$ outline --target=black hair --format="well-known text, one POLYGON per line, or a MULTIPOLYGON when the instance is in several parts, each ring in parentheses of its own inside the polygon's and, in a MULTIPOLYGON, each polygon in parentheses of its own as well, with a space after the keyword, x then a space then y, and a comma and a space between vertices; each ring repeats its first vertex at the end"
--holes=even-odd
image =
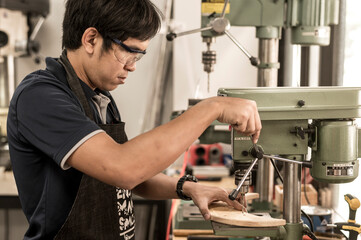
POLYGON ((124 41, 130 37, 140 40, 148 40, 155 36, 160 29, 162 13, 150 0, 67 0, 63 23, 63 30, 62 47, 71 50, 78 49, 81 45, 81 39, 84 32, 88 27, 95 27, 102 36, 104 40, 103 46, 104 50, 108 50, 111 46, 111 39, 114 38, 124 41))

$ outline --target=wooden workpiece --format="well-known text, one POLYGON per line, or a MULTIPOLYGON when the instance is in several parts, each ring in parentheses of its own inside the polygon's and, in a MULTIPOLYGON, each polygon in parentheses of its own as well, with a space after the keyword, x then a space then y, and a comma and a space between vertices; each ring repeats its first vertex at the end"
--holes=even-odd
POLYGON ((286 224, 286 221, 283 219, 279 219, 273 218, 266 216, 259 216, 252 214, 248 213, 244 213, 239 210, 237 210, 230 206, 222 202, 216 202, 211 204, 209 208, 211 213, 211 220, 217 222, 236 226, 247 227, 271 227, 282 226, 286 224))
POLYGON ((258 199, 259 197, 259 193, 251 192, 247 193, 245 195, 247 201, 255 199, 258 199))

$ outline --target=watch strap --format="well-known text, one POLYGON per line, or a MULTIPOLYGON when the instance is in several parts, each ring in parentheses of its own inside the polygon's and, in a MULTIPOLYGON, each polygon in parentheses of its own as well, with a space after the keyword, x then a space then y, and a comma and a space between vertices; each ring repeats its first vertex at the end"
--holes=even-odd
POLYGON ((183 185, 185 181, 199 182, 198 181, 198 180, 195 176, 187 174, 187 175, 182 176, 178 181, 177 183, 176 192, 179 198, 183 200, 191 200, 193 199, 188 196, 186 196, 183 192, 183 185))

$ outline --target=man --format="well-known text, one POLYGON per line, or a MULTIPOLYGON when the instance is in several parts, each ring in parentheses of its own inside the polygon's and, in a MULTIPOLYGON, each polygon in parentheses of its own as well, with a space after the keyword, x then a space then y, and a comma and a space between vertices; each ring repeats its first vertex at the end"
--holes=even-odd
POLYGON ((229 98, 213 97, 202 101, 172 121, 128 141, 116 106, 109 92, 125 82, 128 73, 135 70, 137 61, 145 54, 150 40, 157 32, 160 26, 159 10, 148 0, 67 0, 63 24, 63 52, 59 59, 47 58, 45 70, 40 70, 28 75, 17 88, 10 105, 8 119, 8 135, 12 164, 22 206, 29 223, 29 228, 25 235, 25 239, 134 239, 134 228, 135 224, 131 191, 141 196, 152 199, 191 198, 199 208, 205 219, 210 219, 208 204, 216 200, 222 200, 239 209, 241 205, 236 201, 229 201, 227 191, 220 188, 207 187, 183 178, 177 187, 178 180, 160 173, 165 169, 216 119, 231 124, 238 131, 248 135, 253 135, 255 143, 259 136, 261 125, 256 105, 253 101, 229 98))

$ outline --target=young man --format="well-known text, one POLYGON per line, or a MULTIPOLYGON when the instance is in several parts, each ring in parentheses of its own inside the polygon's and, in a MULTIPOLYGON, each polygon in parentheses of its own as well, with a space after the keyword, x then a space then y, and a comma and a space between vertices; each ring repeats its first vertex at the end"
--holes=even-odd
POLYGON ((135 224, 131 191, 141 196, 152 199, 191 198, 199 208, 205 219, 210 219, 208 204, 216 200, 222 200, 237 208, 241 207, 238 201, 229 201, 227 191, 220 188, 207 187, 182 178, 185 182, 177 187, 178 180, 160 173, 165 169, 216 119, 231 124, 237 131, 254 136, 254 142, 258 139, 261 127, 256 105, 253 101, 229 98, 215 97, 204 100, 170 122, 128 141, 116 106, 109 92, 125 82, 128 73, 135 70, 137 61, 145 54, 149 41, 157 32, 160 26, 159 10, 148 0, 67 0, 63 24, 63 52, 59 59, 47 58, 45 70, 40 70, 28 75, 17 88, 10 105, 8 119, 8 134, 11 159, 22 206, 29 223, 29 228, 25 235, 25 239, 134 239, 134 228, 135 224))

